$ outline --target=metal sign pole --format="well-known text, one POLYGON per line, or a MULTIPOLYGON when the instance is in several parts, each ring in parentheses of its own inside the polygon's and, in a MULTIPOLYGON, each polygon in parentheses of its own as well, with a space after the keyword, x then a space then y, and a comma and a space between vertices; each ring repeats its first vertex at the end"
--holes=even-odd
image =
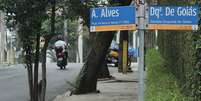
MULTIPOLYGON (((138 28, 139 32, 138 30, 139 36, 139 42, 140 40, 139 45, 139 56, 140 54, 139 62, 138 71, 139 69, 138 73, 139 71, 139 90, 138 101, 144 101, 144 38, 145 22, 145 6, 144 4, 140 4, 138 7, 138 28)), ((143 0, 141 1, 145 2, 143 0)))

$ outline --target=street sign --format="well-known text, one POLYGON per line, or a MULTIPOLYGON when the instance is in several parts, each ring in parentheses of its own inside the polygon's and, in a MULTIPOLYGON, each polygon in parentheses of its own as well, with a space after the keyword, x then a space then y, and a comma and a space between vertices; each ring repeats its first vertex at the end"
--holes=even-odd
POLYGON ((119 6, 117 7, 110 7, 94 8, 90 9, 90 30, 91 32, 106 31, 126 30, 134 30, 136 29, 135 18, 135 7, 133 6, 119 6))
POLYGON ((197 30, 198 28, 198 24, 199 18, 198 14, 199 14, 198 10, 199 10, 198 6, 150 6, 149 9, 148 29, 171 30, 197 30))

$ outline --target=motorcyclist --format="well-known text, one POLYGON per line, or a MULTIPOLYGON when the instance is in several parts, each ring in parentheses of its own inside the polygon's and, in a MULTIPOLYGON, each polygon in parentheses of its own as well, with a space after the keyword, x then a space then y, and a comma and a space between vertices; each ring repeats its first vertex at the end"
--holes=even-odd
POLYGON ((54 45, 55 47, 56 55, 58 59, 58 54, 61 53, 63 53, 64 62, 66 63, 64 63, 66 66, 67 62, 68 53, 67 50, 67 45, 65 41, 63 40, 63 36, 59 35, 57 38, 57 40, 54 45))
POLYGON ((119 53, 118 55, 118 50, 119 46, 118 48, 118 43, 115 43, 117 42, 113 40, 107 54, 106 59, 108 63, 113 63, 117 68, 118 64, 118 59, 119 53))

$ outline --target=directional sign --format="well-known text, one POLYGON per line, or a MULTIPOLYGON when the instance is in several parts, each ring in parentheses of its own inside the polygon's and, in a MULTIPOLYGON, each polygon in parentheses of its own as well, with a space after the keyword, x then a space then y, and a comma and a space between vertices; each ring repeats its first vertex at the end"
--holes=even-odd
POLYGON ((106 31, 126 30, 134 30, 136 29, 135 18, 135 7, 133 6, 119 6, 117 7, 110 7, 94 8, 90 9, 90 30, 91 32, 106 31))
POLYGON ((198 6, 150 6, 149 9, 149 21, 148 29, 152 29, 167 30, 197 30, 198 28, 198 20, 199 22, 198 9, 199 9, 198 6))

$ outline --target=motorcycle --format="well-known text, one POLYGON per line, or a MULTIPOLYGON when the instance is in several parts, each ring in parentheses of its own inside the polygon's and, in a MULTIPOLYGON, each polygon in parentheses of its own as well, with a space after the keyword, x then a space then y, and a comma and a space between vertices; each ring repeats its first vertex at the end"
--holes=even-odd
MULTIPOLYGON (((115 65, 115 67, 118 67, 119 57, 118 49, 109 49, 107 54, 106 57, 107 63, 110 63, 111 65, 111 63, 115 65)), ((129 47, 128 52, 128 61, 127 59, 128 63, 127 64, 129 68, 131 65, 131 59, 134 55, 134 53, 133 49, 130 49, 129 47)))
POLYGON ((57 64, 57 66, 61 68, 59 69, 66 69, 67 61, 67 52, 63 51, 63 48, 61 47, 56 47, 55 51, 56 50, 57 64))
POLYGON ((118 55, 118 50, 113 49, 109 49, 108 53, 106 57, 107 63, 114 64, 116 68, 117 66, 118 68, 118 60, 119 62, 118 55))

